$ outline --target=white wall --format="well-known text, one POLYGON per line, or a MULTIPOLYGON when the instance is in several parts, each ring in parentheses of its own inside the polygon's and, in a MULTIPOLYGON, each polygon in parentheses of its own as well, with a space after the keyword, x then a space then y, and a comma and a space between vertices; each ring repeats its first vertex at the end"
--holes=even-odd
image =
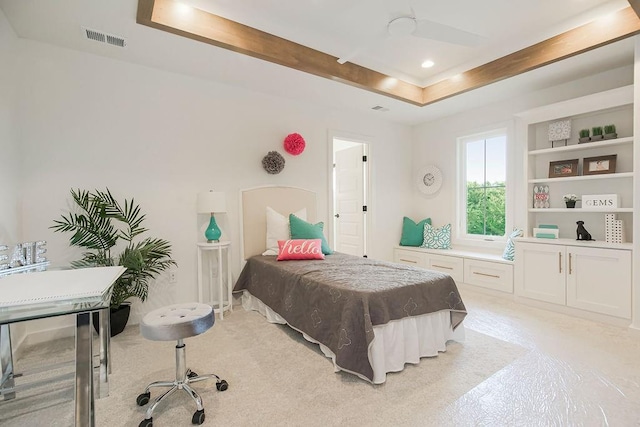
POLYGON ((20 240, 19 207, 19 191, 20 181, 18 177, 20 160, 18 143, 16 91, 18 84, 16 63, 18 62, 17 39, 4 14, 0 9, 0 65, 0 116, 0 244, 12 245, 20 240))
MULTIPOLYGON (((562 85, 534 92, 528 95, 486 106, 481 109, 466 112, 433 122, 423 124, 415 127, 413 137, 413 158, 412 169, 414 173, 427 164, 435 164, 441 169, 443 176, 443 183, 440 191, 434 196, 425 196, 418 192, 415 186, 412 187, 413 197, 412 214, 416 220, 431 216, 434 225, 438 227, 451 222, 453 230, 452 235, 456 233, 455 215, 457 144, 457 138, 503 127, 514 128, 514 114, 536 107, 627 85, 633 84, 633 66, 628 66, 578 80, 562 85)), ((521 191, 523 178, 519 165, 524 157, 517 141, 510 140, 509 162, 515 162, 515 177, 514 188, 516 206, 526 202, 521 191)), ((524 220, 515 216, 513 226, 523 227, 524 220)), ((502 243, 496 247, 503 247, 502 243)))
MULTIPOLYGON (((633 319, 631 327, 636 335, 640 335, 640 252, 639 248, 640 244, 640 213, 640 174, 635 173, 633 180, 633 206, 634 210, 633 219, 633 234, 634 250, 632 255, 633 275, 632 307, 633 319)), ((640 87, 634 86, 634 146, 633 159, 634 171, 638 169, 638 165, 640 165, 639 133, 640 125, 640 87)), ((640 81, 640 36, 635 36, 635 54, 634 73, 635 81, 640 81)))
MULTIPOLYGON (((1 9, 0 12, 0 65, 0 108, 0 243, 10 246, 9 255, 13 244, 22 241, 21 224, 19 212, 20 206, 20 193, 21 181, 19 177, 20 169, 20 160, 17 119, 17 102, 18 72, 17 65, 19 57, 18 50, 18 39, 1 9)), ((14 348, 18 347, 20 342, 24 339, 27 326, 23 323, 11 326, 14 348)))
POLYGON ((174 259, 178 262, 177 285, 168 285, 166 274, 153 289, 146 305, 134 305, 132 321, 137 321, 141 313, 165 304, 197 299, 196 282, 196 242, 203 240, 208 217, 195 214, 196 192, 213 189, 227 193, 227 214, 216 216, 224 238, 233 241, 234 280, 239 272, 239 189, 269 184, 285 184, 312 189, 318 193, 320 220, 328 221, 328 133, 335 130, 367 136, 372 145, 373 231, 372 257, 392 259, 392 247, 398 242, 402 218, 411 203, 411 194, 406 184, 410 176, 411 130, 407 127, 264 95, 233 87, 29 41, 20 40, 22 56, 20 102, 20 142, 23 147, 23 201, 24 239, 47 239, 49 257, 54 263, 63 264, 78 257, 78 251, 68 248, 68 236, 51 232, 52 221, 68 210, 69 188, 95 189, 108 187, 118 197, 135 197, 147 215, 148 235, 166 238, 173 243, 174 259), (286 159, 286 168, 278 175, 268 175, 261 167, 261 159, 269 150, 279 150, 286 159), (307 146, 303 154, 295 157, 285 154, 281 141, 292 131, 304 136, 307 146))

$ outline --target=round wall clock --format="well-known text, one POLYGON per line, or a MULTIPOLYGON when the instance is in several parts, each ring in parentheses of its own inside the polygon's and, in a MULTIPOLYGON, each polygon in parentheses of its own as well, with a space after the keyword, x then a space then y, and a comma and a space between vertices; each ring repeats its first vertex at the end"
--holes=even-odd
POLYGON ((440 188, 442 183, 442 174, 439 168, 434 165, 428 165, 419 170, 417 176, 417 181, 416 181, 418 188, 422 193, 427 194, 433 194, 437 192, 440 188))

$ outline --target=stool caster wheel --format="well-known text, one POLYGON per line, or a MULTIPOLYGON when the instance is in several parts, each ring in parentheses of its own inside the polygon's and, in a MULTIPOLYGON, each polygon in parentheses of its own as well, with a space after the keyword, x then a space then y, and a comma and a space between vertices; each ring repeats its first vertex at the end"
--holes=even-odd
POLYGON ((203 410, 199 410, 194 413, 192 417, 192 424, 199 425, 203 424, 205 420, 205 416, 204 409, 203 410))
POLYGON ((198 376, 198 374, 190 370, 187 373, 187 377, 190 378, 194 378, 198 376))
POLYGON ((221 380, 215 384, 218 391, 224 391, 228 389, 228 384, 226 380, 221 380))
POLYGON ((143 406, 150 402, 150 392, 146 392, 148 393, 143 393, 137 396, 136 401, 137 405, 139 406, 143 406))
POLYGON ((152 417, 148 419, 144 419, 139 425, 139 427, 152 427, 153 425, 152 417))

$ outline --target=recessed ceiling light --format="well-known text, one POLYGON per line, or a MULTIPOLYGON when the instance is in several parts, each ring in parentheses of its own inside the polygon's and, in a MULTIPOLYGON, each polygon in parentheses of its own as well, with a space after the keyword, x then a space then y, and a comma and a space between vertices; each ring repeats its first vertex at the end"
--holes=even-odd
POLYGON ((434 66, 436 64, 431 60, 426 60, 421 64, 422 68, 429 68, 434 66))

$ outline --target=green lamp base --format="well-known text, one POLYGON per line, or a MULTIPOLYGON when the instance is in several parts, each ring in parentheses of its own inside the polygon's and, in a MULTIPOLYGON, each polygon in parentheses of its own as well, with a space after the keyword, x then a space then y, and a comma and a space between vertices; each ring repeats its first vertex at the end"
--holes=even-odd
POLYGON ((219 242, 219 240, 221 236, 221 231, 217 225, 213 214, 211 214, 211 217, 210 222, 208 227, 205 231, 205 236, 207 239, 207 243, 219 242))

